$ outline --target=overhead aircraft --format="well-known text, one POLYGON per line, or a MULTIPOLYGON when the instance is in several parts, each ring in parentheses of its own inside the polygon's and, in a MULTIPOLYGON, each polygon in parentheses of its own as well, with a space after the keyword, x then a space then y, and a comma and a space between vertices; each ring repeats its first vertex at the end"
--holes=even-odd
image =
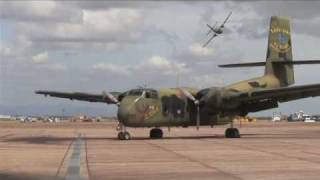
POLYGON ((220 26, 216 27, 216 26, 218 22, 217 22, 212 26, 211 27, 208 23, 207 25, 209 29, 208 34, 207 32, 207 36, 211 35, 211 36, 203 46, 204 47, 206 47, 212 40, 214 38, 219 35, 223 33, 225 23, 227 22, 232 13, 233 12, 230 12, 224 21, 220 26))
POLYGON ((152 127, 150 134, 150 138, 163 138, 163 133, 160 127, 183 126, 181 127, 196 126, 199 130, 199 126, 210 125, 210 126, 226 124, 230 123, 231 127, 226 129, 225 134, 226 138, 239 138, 240 134, 238 129, 233 127, 233 118, 236 116, 245 116, 249 113, 278 107, 279 103, 286 102, 303 98, 320 96, 320 84, 311 84, 307 85, 291 86, 294 82, 294 72, 293 65, 310 64, 320 64, 320 60, 298 60, 294 61, 292 57, 292 48, 290 30, 290 24, 287 18, 275 16, 271 17, 266 61, 220 65, 220 67, 230 68, 235 67, 246 67, 265 66, 265 71, 263 76, 246 80, 222 87, 211 87, 198 90, 194 88, 169 88, 156 90, 151 88, 143 88, 133 89, 123 92, 104 92, 101 94, 92 94, 76 92, 71 93, 51 91, 37 91, 34 93, 75 100, 113 104, 118 105, 118 110, 117 114, 119 123, 119 129, 118 138, 121 140, 127 140, 131 138, 130 134, 126 131, 126 127, 152 127))

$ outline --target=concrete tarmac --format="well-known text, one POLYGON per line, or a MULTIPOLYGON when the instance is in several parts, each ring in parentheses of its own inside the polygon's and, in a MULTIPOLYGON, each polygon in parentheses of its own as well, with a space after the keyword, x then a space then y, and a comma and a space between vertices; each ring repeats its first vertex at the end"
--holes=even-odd
POLYGON ((256 180, 316 180, 320 179, 320 123, 293 123, 281 122, 277 123, 263 121, 244 125, 239 129, 242 135, 241 139, 224 139, 224 131, 227 126, 209 127, 201 127, 199 132, 194 128, 171 128, 170 132, 164 127, 164 138, 159 140, 148 139, 149 129, 127 129, 134 138, 128 141, 120 141, 116 139, 116 123, 62 123, 52 124, 39 122, 35 123, 0 122, 0 180, 41 179, 73 179, 77 177, 87 180, 119 179, 117 180, 130 179, 138 180, 145 179, 160 180, 164 179, 168 180, 172 179, 185 180, 197 179, 256 180))

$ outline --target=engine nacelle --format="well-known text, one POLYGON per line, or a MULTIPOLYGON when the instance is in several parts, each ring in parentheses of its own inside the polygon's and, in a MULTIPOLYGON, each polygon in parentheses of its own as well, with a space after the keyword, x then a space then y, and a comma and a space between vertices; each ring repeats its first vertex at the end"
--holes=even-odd
POLYGON ((221 102, 221 88, 216 87, 212 87, 212 88, 205 89, 199 92, 198 91, 197 98, 201 100, 199 101, 200 105, 200 108, 207 111, 214 112, 212 111, 217 111, 220 107, 222 103, 221 102))
POLYGON ((277 108, 278 106, 278 102, 274 100, 263 100, 265 101, 261 101, 250 103, 246 103, 242 104, 240 109, 245 112, 255 112, 259 111, 273 108, 277 108))

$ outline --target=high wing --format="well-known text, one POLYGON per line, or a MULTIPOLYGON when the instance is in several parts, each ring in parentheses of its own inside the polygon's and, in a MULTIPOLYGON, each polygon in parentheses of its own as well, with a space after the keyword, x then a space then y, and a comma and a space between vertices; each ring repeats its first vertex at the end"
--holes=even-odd
POLYGON ((320 96, 320 84, 312 84, 310 85, 306 85, 296 86, 286 87, 267 89, 262 90, 258 90, 250 92, 240 93, 228 99, 228 100, 232 100, 250 103, 258 102, 260 101, 262 102, 268 100, 273 100, 279 102, 285 102, 299 99, 304 98, 319 96, 320 96))
POLYGON ((223 28, 225 24, 228 20, 232 13, 232 10, 228 15, 225 20, 221 25, 220 28, 223 28))
POLYGON ((64 98, 72 100, 76 100, 92 102, 100 102, 110 104, 117 104, 118 102, 118 97, 123 93, 119 92, 114 92, 106 93, 104 92, 100 94, 93 94, 78 92, 67 92, 49 91, 35 91, 36 94, 41 94, 47 96, 57 97, 60 98, 64 98))
POLYGON ((202 47, 206 47, 211 41, 211 40, 217 36, 216 32, 215 34, 212 35, 209 39, 202 47))

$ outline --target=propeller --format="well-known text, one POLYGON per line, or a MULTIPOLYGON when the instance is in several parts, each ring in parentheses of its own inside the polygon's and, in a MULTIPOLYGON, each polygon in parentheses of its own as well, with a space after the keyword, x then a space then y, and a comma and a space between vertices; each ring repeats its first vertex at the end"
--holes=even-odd
POLYGON ((199 100, 198 100, 188 91, 184 89, 180 88, 180 90, 183 94, 185 96, 192 101, 194 101, 192 102, 196 105, 197 109, 197 113, 196 126, 197 130, 199 130, 200 124, 200 105, 199 100))
POLYGON ((118 105, 119 107, 120 103, 117 98, 115 98, 112 94, 105 91, 102 92, 104 100, 106 98, 107 98, 112 102, 117 105, 118 105))

